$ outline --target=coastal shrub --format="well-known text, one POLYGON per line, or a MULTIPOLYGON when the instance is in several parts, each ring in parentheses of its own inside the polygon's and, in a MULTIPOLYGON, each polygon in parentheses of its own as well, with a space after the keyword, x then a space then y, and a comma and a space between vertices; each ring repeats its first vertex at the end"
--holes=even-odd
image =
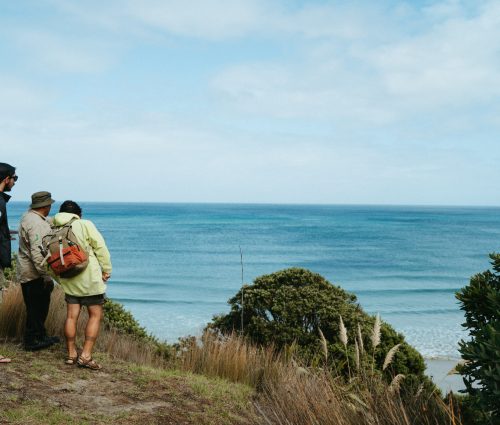
POLYGON ((386 323, 380 323, 380 343, 374 348, 370 341, 376 318, 365 313, 356 301, 356 296, 329 282, 322 276, 302 268, 291 268, 256 278, 252 285, 244 285, 237 294, 228 301, 231 307, 230 313, 214 317, 209 327, 227 334, 235 331, 247 337, 254 343, 266 346, 273 345, 286 351, 292 351, 309 364, 319 365, 326 360, 330 366, 346 372, 356 364, 357 358, 367 367, 372 364, 375 369, 382 371, 387 354, 395 345, 400 345, 391 362, 384 372, 388 380, 399 374, 405 375, 405 384, 413 389, 424 383, 431 390, 435 387, 424 375, 425 365, 422 356, 412 347, 406 343, 403 336, 386 323), (346 344, 342 343, 340 317, 345 327, 346 344), (360 352, 364 346, 365 356, 356 355, 356 344, 360 352))
POLYGON ((458 369, 462 375, 467 391, 476 403, 478 408, 491 415, 492 423, 500 423, 500 254, 494 253, 490 255, 493 270, 489 270, 475 275, 470 279, 470 283, 456 294, 456 298, 460 301, 460 307, 465 313, 465 321, 462 326, 469 331, 469 339, 460 341, 459 350, 466 363, 458 369))

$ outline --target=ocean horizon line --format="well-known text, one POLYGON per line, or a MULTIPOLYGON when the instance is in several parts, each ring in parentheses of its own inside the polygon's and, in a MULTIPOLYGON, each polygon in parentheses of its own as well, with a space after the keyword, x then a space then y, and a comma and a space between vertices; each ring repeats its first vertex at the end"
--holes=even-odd
MULTIPOLYGON (((421 208, 425 209, 442 208, 457 208, 480 209, 500 209, 500 205, 475 205, 453 204, 402 204, 382 203, 378 204, 362 203, 294 203, 280 202, 276 203, 266 202, 236 202, 214 201, 121 201, 106 201, 84 200, 75 201, 82 204, 119 205, 167 205, 190 206, 206 205, 207 206, 261 206, 306 207, 364 207, 387 208, 421 208)), ((29 204, 32 200, 22 200, 12 199, 9 204, 29 204)), ((56 200, 56 204, 64 202, 56 200)))

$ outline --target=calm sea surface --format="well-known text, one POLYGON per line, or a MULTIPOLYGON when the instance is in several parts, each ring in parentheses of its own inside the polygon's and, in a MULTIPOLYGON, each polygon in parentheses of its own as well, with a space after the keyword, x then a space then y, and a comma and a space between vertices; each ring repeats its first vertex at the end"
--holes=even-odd
MULTIPOLYGON (((455 291, 467 284, 470 276, 489 267, 487 253, 500 250, 500 208, 263 205, 209 204, 164 204, 82 203, 85 218, 92 219, 104 236, 112 255, 114 271, 108 289, 109 297, 124 304, 150 332, 171 342, 182 336, 199 333, 214 314, 228 312, 227 300, 241 287, 240 245, 243 252, 245 282, 250 282, 257 276, 293 266, 304 267, 321 274, 330 281, 356 294, 362 307, 369 313, 379 313, 426 356, 457 357, 457 341, 463 336, 460 325, 464 321, 454 296, 455 291)), ((15 229, 28 203, 10 202, 9 207, 10 226, 15 229)))

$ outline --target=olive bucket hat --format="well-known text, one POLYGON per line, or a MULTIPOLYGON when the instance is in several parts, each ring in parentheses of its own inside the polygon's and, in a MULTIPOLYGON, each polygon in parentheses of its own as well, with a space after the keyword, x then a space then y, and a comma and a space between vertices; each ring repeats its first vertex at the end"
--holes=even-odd
POLYGON ((32 194, 32 202, 30 206, 31 209, 33 209, 45 207, 51 205, 56 201, 51 198, 51 193, 46 191, 41 191, 32 194))

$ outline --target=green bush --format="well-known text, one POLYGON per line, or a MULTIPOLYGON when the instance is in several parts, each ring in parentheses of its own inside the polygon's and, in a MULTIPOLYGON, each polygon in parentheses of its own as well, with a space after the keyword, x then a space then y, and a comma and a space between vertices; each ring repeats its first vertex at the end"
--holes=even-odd
POLYGON ((470 339, 466 341, 462 340, 459 344, 459 350, 466 363, 460 369, 468 392, 480 408, 490 415, 493 423, 500 423, 500 254, 489 254, 492 261, 493 271, 489 270, 473 276, 470 281, 469 285, 457 292, 456 297, 460 302, 461 308, 465 313, 465 322, 462 326, 466 328, 469 332, 470 339))
POLYGON ((375 368, 381 370, 387 352, 397 344, 401 345, 390 366, 384 373, 389 379, 398 374, 404 374, 408 383, 413 387, 425 382, 429 387, 435 388, 424 375, 425 366, 423 358, 415 349, 405 342, 403 336, 386 323, 381 324, 381 341, 374 351, 369 340, 376 318, 365 313, 356 301, 356 296, 332 284, 320 275, 302 268, 291 268, 256 278, 252 285, 244 285, 237 294, 228 301, 232 310, 226 315, 215 316, 209 327, 225 333, 235 331, 240 332, 243 318, 243 334, 256 343, 268 346, 273 345, 279 349, 295 346, 299 356, 308 362, 318 364, 324 356, 324 351, 319 334, 320 328, 327 342, 329 364, 338 369, 347 370, 347 358, 352 369, 355 361, 355 352, 354 343, 360 325, 363 338, 363 344, 368 355, 364 355, 365 363, 375 362, 375 368), (339 337, 340 333, 339 320, 340 315, 347 329, 348 341, 347 349, 342 343, 339 337))

